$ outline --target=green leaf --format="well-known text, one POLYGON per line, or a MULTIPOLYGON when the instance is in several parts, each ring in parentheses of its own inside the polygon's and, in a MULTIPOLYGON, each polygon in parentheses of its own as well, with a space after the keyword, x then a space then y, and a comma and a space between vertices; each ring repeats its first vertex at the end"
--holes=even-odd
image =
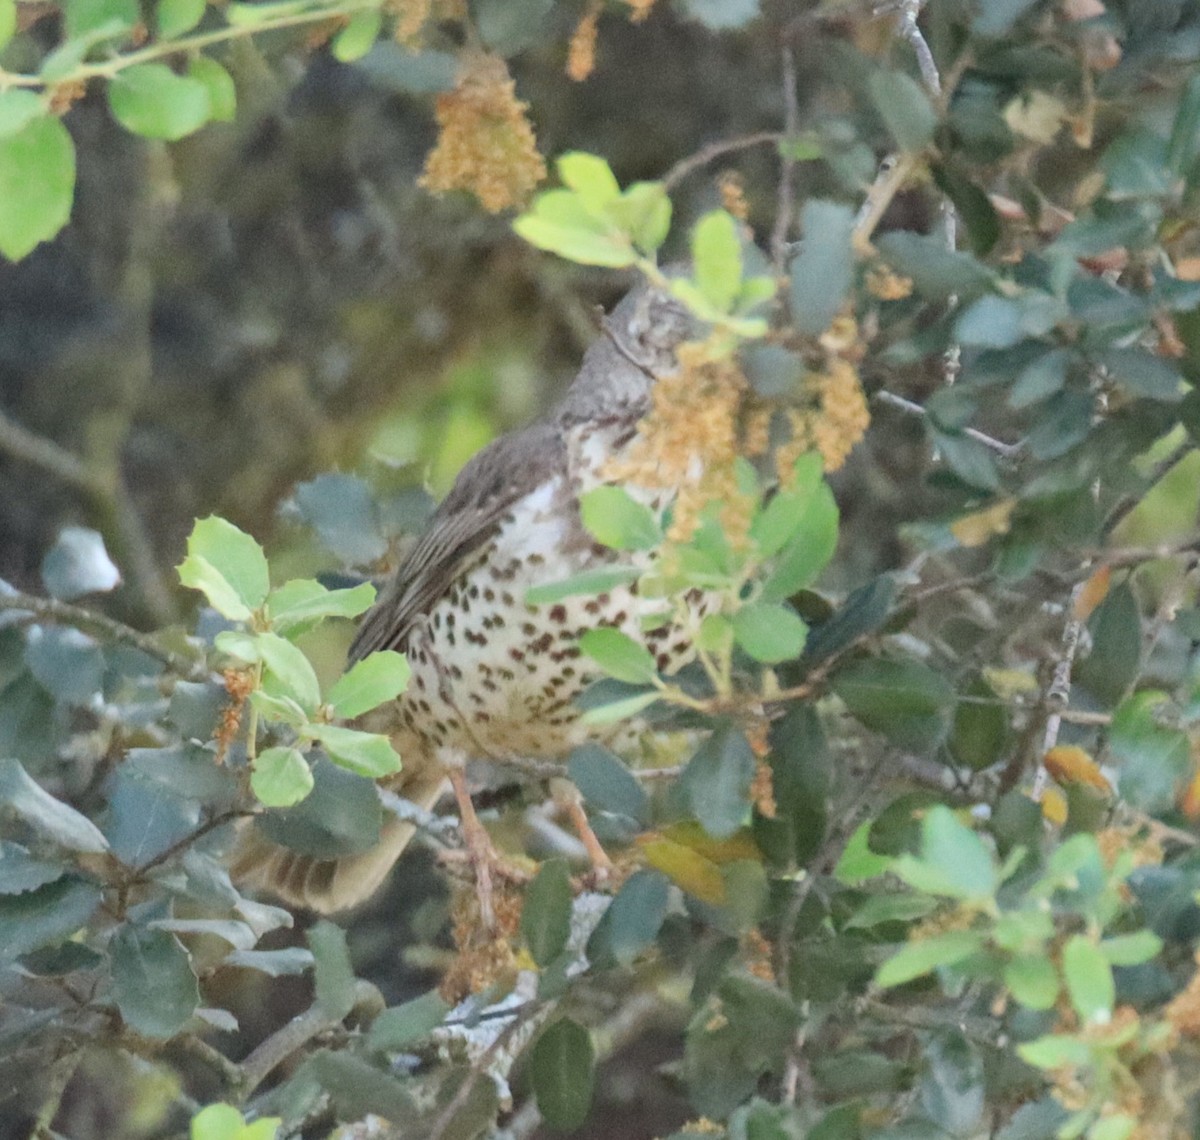
MULTIPOLYGON (((797 467, 806 463, 816 469, 816 477, 810 481, 798 477, 795 487, 779 493, 760 517, 765 518, 771 511, 774 502, 787 495, 786 506, 779 508, 792 531, 762 589, 762 600, 768 602, 783 601, 812 584, 833 557, 838 539, 839 512, 831 490, 820 474, 820 456, 815 454, 801 458, 797 467)), ((751 533, 756 537, 761 534, 774 538, 770 531, 775 519, 751 533)))
POLYGON ((818 484, 822 476, 822 461, 819 453, 811 452, 798 458, 792 484, 777 491, 752 520, 750 534, 763 558, 773 557, 785 547, 803 524, 818 484))
POLYGON ((1153 959, 1162 951, 1164 943, 1158 935, 1149 930, 1142 930, 1131 934, 1112 937, 1102 940, 1099 945, 1100 952, 1111 965, 1125 967, 1140 965, 1153 959))
POLYGON ((109 850, 109 844, 102 833, 86 816, 49 794, 29 776, 19 762, 13 759, 0 759, 0 803, 18 816, 29 826, 61 847, 87 854, 101 854, 109 850))
POLYGON ((875 658, 859 662, 835 674, 832 683, 833 690, 844 702, 852 715, 867 727, 881 734, 898 746, 916 752, 928 752, 944 738, 949 728, 949 714, 955 696, 944 676, 916 661, 875 658))
POLYGON ((177 140, 196 131, 208 121, 212 113, 212 107, 206 86, 198 80, 177 75, 165 63, 137 64, 119 72, 109 81, 107 90, 110 109, 119 123, 131 132, 152 139, 177 140))
POLYGON ((12 88, 0 92, 0 138, 7 138, 21 131, 34 120, 46 115, 47 108, 42 98, 32 91, 22 88, 12 88))
POLYGON ((556 959, 565 948, 569 936, 573 897, 568 866, 564 859, 552 859, 543 863, 527 891, 521 915, 521 935, 537 966, 544 968, 556 959))
POLYGON ((597 810, 625 815, 643 824, 649 823, 649 800, 643 788, 631 771, 617 756, 599 744, 589 743, 576 748, 571 755, 568 767, 568 776, 590 806, 597 810))
POLYGON ((951 752, 956 762, 975 771, 980 771, 999 761, 1007 746, 1009 738, 1008 712, 1004 704, 984 678, 978 675, 970 681, 961 694, 955 708, 952 727, 948 743, 951 752))
POLYGON ((928 300, 945 300, 953 295, 968 300, 990 290, 996 277, 991 270, 969 253, 948 249, 941 237, 922 235, 905 231, 896 231, 879 237, 876 243, 885 258, 897 271, 913 280, 915 290, 928 300))
POLYGON ((978 1051, 960 1032, 933 1033, 922 1051, 925 1067, 919 1090, 919 1103, 926 1117, 939 1127, 947 1136, 964 1137, 976 1135, 985 1107, 984 1082, 984 1067, 978 1051))
POLYGON ((15 843, 0 840, 0 895, 22 894, 58 880, 67 870, 66 864, 34 858, 27 849, 15 843))
POLYGON ((1134 807, 1151 814, 1171 809, 1175 804, 1177 787, 1190 771, 1188 738, 1182 731, 1159 724, 1157 717, 1168 700, 1164 693, 1148 690, 1136 694, 1122 702, 1114 713, 1108 747, 1120 765, 1119 790, 1122 798, 1134 807))
POLYGON ((313 724, 307 727, 306 732, 319 741, 337 765, 355 774, 375 779, 392 774, 401 770, 401 759, 386 736, 364 732, 340 726, 313 724))
POLYGON ((638 249, 651 257, 665 241, 669 231, 672 214, 672 203, 661 182, 637 182, 627 188, 619 200, 608 207, 608 212, 631 238, 638 249))
POLYGON ((1022 369, 1011 389, 1007 401, 1010 407, 1018 409, 1035 404, 1056 394, 1065 386, 1073 357, 1070 350, 1060 348, 1047 350, 1022 369))
POLYGON ((254 641, 260 657, 268 673, 267 682, 264 686, 270 695, 286 695, 295 701, 301 708, 310 713, 315 711, 321 700, 319 683, 312 665, 304 654, 296 645, 274 633, 266 632, 254 636, 254 641), (282 694, 270 683, 273 679, 282 689, 282 694))
POLYGON ((589 959, 600 949, 622 966, 628 967, 644 949, 652 943, 659 933, 666 915, 669 899, 669 879, 657 870, 642 870, 635 873, 623 884, 604 915, 588 947, 589 959))
POLYGON ((113 995, 125 1023, 136 1032, 148 1037, 165 1039, 175 1036, 193 1015, 200 1001, 199 987, 187 952, 175 936, 167 932, 140 927, 127 923, 120 927, 110 943, 113 985, 113 995))
POLYGON ((188 63, 188 77, 204 86, 208 96, 210 107, 209 120, 219 122, 232 122, 236 116, 237 95, 233 79, 227 70, 212 57, 204 55, 194 55, 188 63))
POLYGON ((1033 1041, 1018 1045, 1017 1051, 1022 1059, 1038 1068, 1055 1069, 1065 1066, 1081 1067, 1089 1065, 1092 1060, 1091 1046, 1087 1041, 1075 1036, 1061 1035, 1047 1035, 1033 1041))
POLYGON ((1017 1001, 1027 1008, 1037 1010, 1052 1009, 1057 1001, 1060 989, 1060 981, 1054 965, 1045 954, 1028 954, 1014 957, 1005 964, 1003 975, 1004 983, 1017 1001))
POLYGON ((742 276, 742 252, 735 219, 726 210, 715 210, 704 215, 692 229, 691 250, 696 284, 708 302, 721 313, 729 313, 741 288, 742 276))
POLYGON ((188 555, 178 568, 181 583, 204 593, 210 605, 224 616, 235 621, 245 621, 265 601, 269 588, 269 572, 266 558, 259 544, 250 536, 222 518, 212 516, 197 521, 188 540, 188 555))
POLYGON ((907 74, 896 71, 880 71, 870 75, 868 89, 875 107, 902 151, 913 153, 923 150, 930 142, 937 124, 937 115, 921 85, 907 74))
MULTIPOLYGON (((0 254, 13 261, 22 259, 39 244, 54 237, 69 220, 75 185, 75 148, 70 136, 59 119, 47 116, 32 119, 19 129, 0 138, 0 254)), ((27 104, 23 110, 18 104, 14 117, 18 119, 29 110, 27 104)))
POLYGON ((314 579, 293 579, 271 592, 267 599, 271 628, 278 633, 288 633, 297 627, 325 618, 354 618, 365 612, 375 600, 375 587, 368 582, 352 588, 330 590, 314 579))
POLYGON ((295 503, 307 523, 314 528, 322 544, 345 563, 356 565, 370 564, 387 553, 387 541, 381 530, 379 509, 368 486, 363 480, 346 474, 327 473, 298 486, 295 492, 295 503))
POLYGON ((602 627, 585 632, 579 642, 582 652, 594 661, 607 675, 631 684, 653 683, 657 678, 657 670, 654 657, 645 647, 617 629, 602 627))
POLYGON ((390 650, 376 651, 354 665, 332 686, 327 699, 336 715, 342 718, 352 718, 393 700, 406 689, 411 671, 406 655, 390 650))
POLYGON ((543 33, 554 6, 554 0, 473 0, 470 11, 472 19, 484 44, 501 56, 509 57, 532 46, 543 33))
POLYGON ((850 837, 834 870, 834 877, 840 882, 848 886, 855 886, 885 873, 890 869, 892 861, 890 857, 876 853, 871 849, 869 841, 872 823, 868 820, 859 825, 850 837))
POLYGON ((1091 637, 1091 651, 1077 665, 1075 674, 1079 682, 1102 702, 1103 707, 1113 708, 1134 682, 1141 668, 1140 656, 1136 649, 1141 639, 1141 619, 1138 604, 1129 583, 1125 581, 1110 590, 1087 622, 1091 637))
POLYGON ((363 57, 374 46, 382 27, 382 12, 377 8, 370 8, 356 12, 350 19, 349 23, 336 35, 331 46, 331 52, 336 59, 343 63, 353 62, 363 57))
POLYGON ((594 1079, 594 1051, 590 1036, 585 1028, 570 1018, 561 1018, 545 1029, 536 1041, 532 1051, 530 1065, 531 1079, 538 1107, 547 1124, 556 1129, 567 1130, 576 1128, 586 1120, 591 1104, 594 1079))
POLYGON ((1178 105, 1167 149, 1167 165, 1176 176, 1186 174, 1200 156, 1200 75, 1193 75, 1184 89, 1178 105))
POLYGON ((159 38, 165 40, 174 39, 195 28, 204 16, 207 6, 207 0, 158 0, 155 9, 155 16, 159 38))
POLYGON ((606 567, 582 572, 559 581, 533 587, 526 591, 525 600, 526 604, 538 606, 554 603, 574 596, 594 596, 618 586, 630 584, 641 576, 641 571, 632 567, 606 567))
POLYGON ((437 990, 432 990, 401 1005, 386 1009, 372 1022, 369 1033, 368 1042, 371 1048, 392 1051, 403 1050, 424 1039, 443 1022, 450 1008, 437 990))
POLYGON ((1074 1008, 1083 1021, 1107 1024, 1111 1018, 1115 997, 1115 987, 1111 967, 1099 946, 1084 935, 1076 934, 1069 938, 1062 951, 1062 969, 1069 997, 1074 1008))
POLYGON ((10 960, 46 946, 57 944, 73 935, 88 923, 102 900, 100 889, 73 876, 66 877, 20 894, 0 896, 0 960, 10 960))
POLYGON ((749 820, 749 790, 756 768, 754 753, 742 732, 731 726, 713 731, 700 746, 687 765, 680 779, 680 786, 693 816, 713 838, 722 839, 732 835, 749 820))
POLYGON ((107 30, 106 38, 113 38, 131 29, 138 23, 140 16, 137 0, 70 0, 64 5, 65 15, 65 39, 69 41, 82 40, 86 43, 95 41, 93 37, 100 32, 107 30))
POLYGON ((684 11, 689 18, 702 24, 710 30, 724 30, 742 27, 757 17, 759 13, 760 0, 681 0, 684 11))
POLYGON ((255 760, 251 777, 251 788, 258 800, 268 807, 290 807, 304 799, 312 790, 314 782, 311 770, 302 752, 293 747, 271 747, 259 754, 255 760))
POLYGON ((733 616, 732 624, 737 644, 754 660, 767 664, 776 664, 797 658, 802 651, 807 635, 807 625, 788 607, 780 603, 758 602, 742 606, 733 616))
POLYGON ((70 601, 91 593, 108 592, 121 582, 120 573, 106 551, 103 538, 98 531, 83 527, 69 526, 64 528, 53 546, 42 561, 41 570, 42 581, 49 593, 56 598, 70 601))
POLYGON ((243 1116, 235 1107, 225 1104, 212 1104, 201 1110, 192 1120, 190 1130, 191 1140, 241 1140, 245 1125, 243 1116))
POLYGON ((865 902, 844 924, 844 929, 870 929, 879 925, 895 922, 907 922, 924 917, 938 907, 936 900, 925 896, 909 894, 870 895, 865 902))
POLYGON ((314 961, 314 981, 317 1004, 331 1020, 342 1020, 354 1006, 355 980, 344 933, 337 925, 323 919, 308 930, 307 938, 314 961))
MULTIPOLYGON (((999 884, 997 872, 993 858, 979 835, 960 821, 952 810, 942 805, 935 805, 929 809, 922 821, 921 858, 927 867, 936 871, 941 885, 927 888, 934 892, 964 899, 986 899, 993 896, 999 884)), ((894 870, 909 882, 907 857, 902 856, 894 870)))
POLYGON ((17 29, 17 21, 16 0, 0 0, 0 50, 7 46, 17 29))
POLYGON ((853 246, 854 212, 843 204, 816 199, 807 202, 800 213, 804 238, 799 254, 792 263, 790 274, 790 303, 793 319, 799 331, 812 335, 823 333, 840 310, 854 280, 855 258, 853 246))
POLYGON ((535 196, 532 208, 512 222, 514 231, 533 245, 579 263, 621 268, 634 265, 636 254, 628 236, 609 223, 597 220, 587 209, 580 197, 571 190, 550 190, 535 196))
POLYGON ((650 550, 661 544, 663 535, 659 520, 650 508, 636 500, 622 487, 605 485, 594 488, 580 497, 580 514, 585 527, 602 545, 621 550, 650 550))
POLYGON ((656 690, 635 695, 608 703, 589 708, 580 716, 581 724, 595 726, 609 725, 634 716, 660 699, 660 695, 656 690))
POLYGON ((906 944, 881 965, 875 976, 875 984, 882 988, 888 988, 906 983, 930 973, 936 968, 954 965, 977 953, 983 946, 982 935, 971 931, 951 931, 906 944))
POLYGON ((605 218, 611 208, 621 196, 620 186, 608 163, 603 157, 583 152, 567 152, 556 161, 556 169, 564 185, 577 195, 585 210, 598 218, 605 218))

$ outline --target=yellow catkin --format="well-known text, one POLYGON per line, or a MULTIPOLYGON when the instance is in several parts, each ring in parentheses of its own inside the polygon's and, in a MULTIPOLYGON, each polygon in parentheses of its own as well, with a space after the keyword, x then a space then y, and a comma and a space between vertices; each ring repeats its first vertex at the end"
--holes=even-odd
POLYGON ((546 174, 545 162, 537 149, 535 135, 527 117, 527 104, 516 98, 515 85, 503 60, 489 55, 472 56, 460 74, 454 90, 437 97, 436 116, 439 127, 438 141, 427 159, 420 184, 436 194, 459 189, 471 191, 488 211, 495 212, 522 205, 546 174))
POLYGON ((630 20, 634 23, 639 23, 645 20, 649 16, 650 12, 656 0, 624 0, 630 11, 630 20))
POLYGON ((679 486, 668 541, 685 543, 694 533, 703 511, 712 503, 719 504, 719 521, 729 541, 736 546, 746 541, 754 502, 737 485, 735 462, 740 452, 740 412, 748 384, 736 361, 712 357, 707 344, 689 342, 678 349, 679 368, 673 373, 659 378, 654 386, 651 411, 639 426, 639 438, 622 459, 607 466, 608 477, 650 488, 679 486))
POLYGON ((1163 1008, 1163 1016, 1182 1037, 1196 1038, 1200 1037, 1200 970, 1198 970, 1187 986, 1163 1008))
POLYGON ((837 471, 844 463, 853 448, 864 436, 870 421, 868 406, 856 369, 848 360, 835 358, 817 379, 820 410, 811 427, 814 445, 821 454, 826 471, 837 471))
POLYGON ((412 44, 432 15, 432 0, 390 0, 385 9, 392 14, 394 21, 393 36, 396 42, 405 45, 412 44))
POLYGON ((897 274, 889 267, 881 265, 868 271, 865 282, 868 292, 880 300, 891 301, 904 299, 911 295, 913 288, 913 282, 910 278, 897 274))
POLYGON ((451 905, 452 936, 457 953, 439 985, 439 991, 448 1002, 456 1002, 516 972, 518 966, 512 944, 519 930, 522 896, 508 884, 504 884, 492 895, 497 930, 488 932, 481 922, 477 897, 473 889, 460 888, 451 905))
POLYGON ((745 196, 745 190, 744 183, 740 175, 734 171, 725 171, 719 176, 717 184, 723 208, 733 216, 743 222, 747 220, 749 213, 749 206, 745 196))
POLYGON ((591 76, 596 64, 596 53, 600 8, 594 4, 585 13, 577 25, 569 43, 566 74, 572 81, 581 82, 591 76))

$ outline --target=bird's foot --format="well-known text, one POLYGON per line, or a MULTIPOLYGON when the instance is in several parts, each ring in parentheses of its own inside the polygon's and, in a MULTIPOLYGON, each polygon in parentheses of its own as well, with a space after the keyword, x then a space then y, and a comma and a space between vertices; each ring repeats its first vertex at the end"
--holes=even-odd
POLYGON ((556 778, 551 781, 551 793, 557 805, 563 809, 574 827, 587 853, 591 867, 589 878, 591 886, 602 885, 610 876, 613 869, 612 860, 604 850, 587 817, 579 790, 568 779, 556 778))

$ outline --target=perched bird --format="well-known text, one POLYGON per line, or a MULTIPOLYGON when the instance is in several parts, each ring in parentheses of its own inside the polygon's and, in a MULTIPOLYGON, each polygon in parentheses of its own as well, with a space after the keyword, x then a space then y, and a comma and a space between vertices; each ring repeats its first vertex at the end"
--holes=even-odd
MULTIPOLYGON (((583 724, 573 700, 601 674, 579 649, 579 636, 597 626, 611 626, 646 644, 666 675, 682 667, 693 655, 688 637, 668 624, 646 630, 642 618, 664 604, 639 597, 636 583, 543 606, 527 605, 526 591, 613 562, 615 552, 598 544, 581 523, 579 497, 610 480, 607 471, 637 438, 657 378, 677 369, 676 348, 695 331, 694 321, 667 293, 642 285, 616 307, 561 402, 547 419, 493 441, 468 463, 361 625, 350 649, 351 662, 383 648, 405 653, 413 671, 408 688, 393 704, 368 714, 357 726, 390 733, 404 766, 388 783, 393 790, 424 808, 432 807, 449 781, 457 800, 485 919, 489 918, 493 848, 472 807, 464 770, 466 762, 528 758, 565 761, 572 749, 589 740, 608 742, 639 731, 637 723, 599 728, 583 724)), ((351 907, 375 891, 414 833, 414 824, 389 815, 377 846, 365 853, 323 860, 281 848, 250 831, 234 856, 234 875, 245 885, 268 890, 288 902, 325 912, 351 907)), ((665 506, 674 489, 626 487, 644 502, 665 506)), ((598 843, 589 847, 602 860, 598 843)))

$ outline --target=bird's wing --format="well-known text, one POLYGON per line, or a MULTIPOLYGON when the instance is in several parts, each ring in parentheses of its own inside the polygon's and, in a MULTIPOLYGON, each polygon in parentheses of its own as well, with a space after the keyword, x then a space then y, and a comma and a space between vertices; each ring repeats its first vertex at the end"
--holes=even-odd
POLYGON ((509 508, 541 483, 566 468, 565 450, 561 435, 553 425, 541 423, 499 438, 479 452, 461 471, 451 491, 432 516, 427 527, 359 627, 349 653, 352 663, 379 649, 402 649, 415 619, 429 611, 450 586, 460 568, 492 536, 509 508))

